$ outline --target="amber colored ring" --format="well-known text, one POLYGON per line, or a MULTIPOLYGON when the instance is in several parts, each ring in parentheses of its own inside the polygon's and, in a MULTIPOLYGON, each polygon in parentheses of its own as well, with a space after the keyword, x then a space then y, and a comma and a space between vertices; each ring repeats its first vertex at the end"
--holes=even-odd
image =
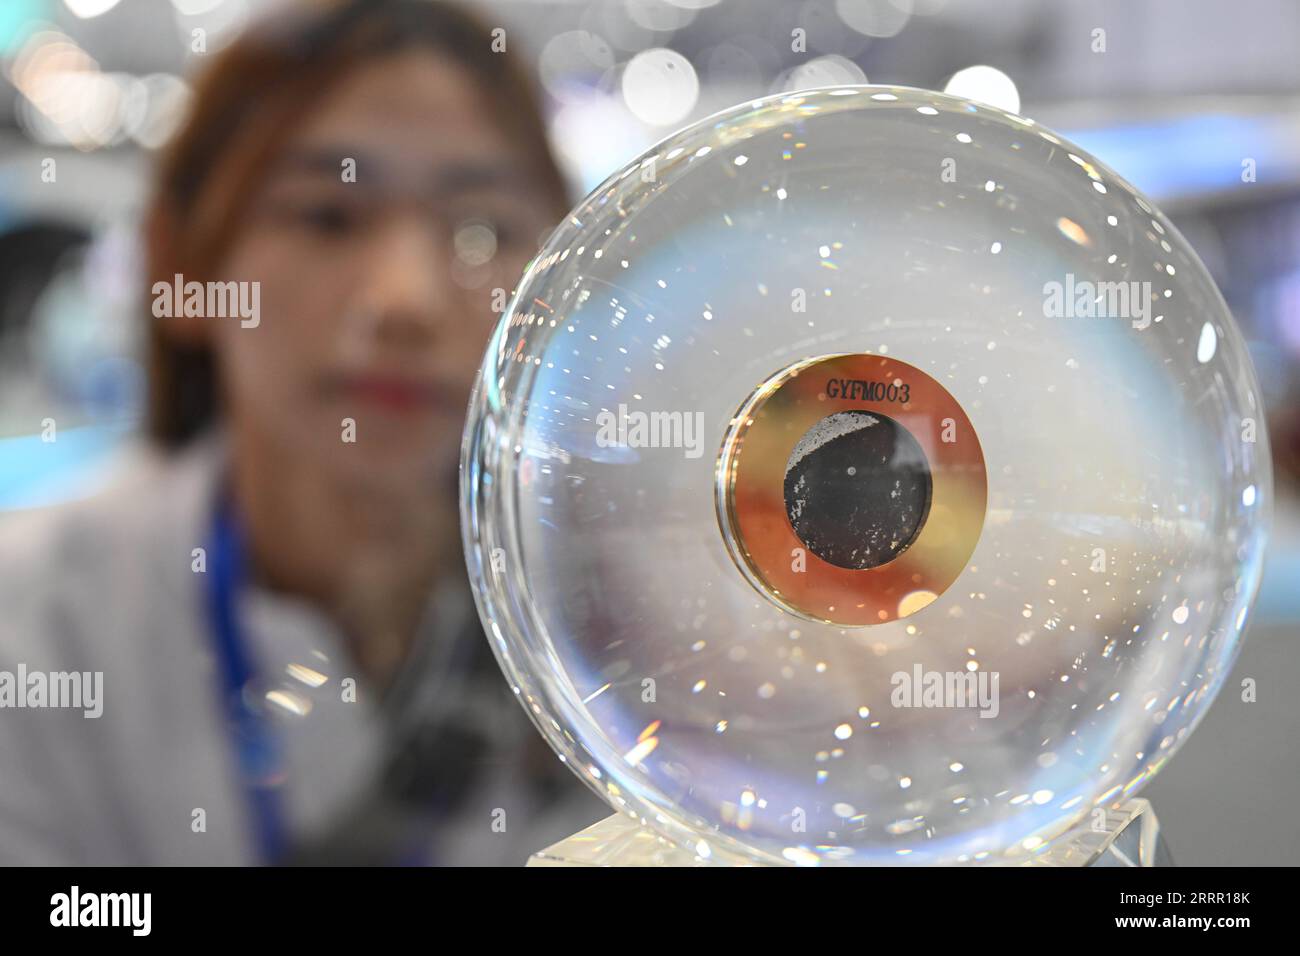
POLYGON ((905 362, 881 355, 853 353, 824 356, 795 363, 769 378, 740 406, 729 427, 718 458, 716 496, 719 525, 729 550, 740 571, 760 593, 784 609, 806 619, 853 627, 881 624, 913 615, 941 595, 965 569, 982 531, 987 505, 987 473, 982 450, 973 426, 960 405, 938 381, 905 362), (825 417, 844 411, 873 411, 890 418, 916 438, 928 461, 932 485, 928 514, 907 547, 887 563, 861 570, 832 565, 809 550, 796 534, 787 514, 783 485, 788 459, 802 436, 825 417))

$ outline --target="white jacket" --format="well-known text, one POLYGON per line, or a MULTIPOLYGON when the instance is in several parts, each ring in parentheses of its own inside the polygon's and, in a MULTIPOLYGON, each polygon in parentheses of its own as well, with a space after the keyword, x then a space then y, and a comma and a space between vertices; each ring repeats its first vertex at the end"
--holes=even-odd
MULTIPOLYGON (((64 672, 103 673, 101 717, 86 717, 83 710, 0 706, 0 864, 248 864, 258 861, 251 815, 219 697, 204 575, 192 570, 193 550, 205 546, 223 446, 209 440, 174 458, 145 451, 111 491, 85 501, 0 519, 0 675, 64 672)), ((328 619, 308 603, 250 587, 239 598, 241 626, 258 666, 260 693, 282 688, 283 718, 275 721, 283 739, 285 818, 293 833, 315 832, 358 798, 380 769, 383 740, 376 697, 352 669, 341 636, 328 619), (346 676, 357 680, 356 702, 345 701, 340 682, 346 676)), ((552 759, 547 795, 537 793, 537 771, 522 767, 521 753, 537 747, 536 736, 498 672, 490 684, 456 686, 490 743, 472 793, 440 830, 435 858, 440 863, 522 864, 529 854, 610 812, 552 759)), ((423 635, 435 659, 454 645, 457 633, 478 630, 466 592, 452 587, 434 597, 434 635, 423 635)))

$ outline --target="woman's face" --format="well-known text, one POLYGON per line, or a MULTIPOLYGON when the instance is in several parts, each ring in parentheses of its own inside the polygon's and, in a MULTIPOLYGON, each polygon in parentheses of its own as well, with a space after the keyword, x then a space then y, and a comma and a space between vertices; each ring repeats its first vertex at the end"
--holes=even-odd
POLYGON ((454 466, 469 393, 497 313, 552 219, 553 203, 529 180, 529 160, 492 118, 483 95, 463 68, 431 53, 412 51, 359 66, 314 108, 279 151, 248 204, 244 222, 220 271, 220 279, 260 282, 258 324, 227 320, 212 324, 227 410, 234 430, 250 429, 307 463, 354 480, 421 481, 454 466))

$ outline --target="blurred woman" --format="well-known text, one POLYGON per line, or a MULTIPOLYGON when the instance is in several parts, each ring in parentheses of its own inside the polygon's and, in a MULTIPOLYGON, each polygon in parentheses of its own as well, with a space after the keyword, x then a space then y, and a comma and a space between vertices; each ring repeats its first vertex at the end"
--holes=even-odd
POLYGON ((108 864, 338 862, 514 863, 602 815, 602 806, 543 748, 492 662, 468 594, 457 525, 456 476, 462 424, 475 372, 503 299, 567 203, 532 90, 491 29, 455 7, 418 0, 367 1, 303 7, 255 25, 219 55, 198 82, 189 120, 164 155, 147 221, 151 453, 111 494, 25 519, 0 540, 0 671, 31 674, 78 674, 86 697, 102 674, 101 712, 35 705, 0 709, 0 861, 108 864))

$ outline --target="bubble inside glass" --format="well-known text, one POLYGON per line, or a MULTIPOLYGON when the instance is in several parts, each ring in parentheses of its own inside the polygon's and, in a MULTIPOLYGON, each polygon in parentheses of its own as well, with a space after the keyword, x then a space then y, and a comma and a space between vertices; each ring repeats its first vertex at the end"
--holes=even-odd
MULTIPOLYGON (((462 474, 464 536, 471 577, 490 641, 523 706, 564 761, 607 800, 703 858, 797 863, 1012 863, 1039 853, 1070 826, 1136 792, 1185 741, 1230 671, 1259 578, 1271 484, 1258 388, 1240 334, 1204 267, 1167 218, 1098 160, 1030 121, 954 97, 902 88, 848 86, 769 98, 728 110, 667 139, 600 186, 559 226, 523 278, 487 351, 467 423, 462 474), (887 620, 850 626, 791 612, 741 573, 718 512, 719 460, 737 412, 760 385, 803 361, 842 354, 889 358, 941 384, 978 436, 987 497, 971 555, 945 590, 887 620)), ((933 506, 920 511, 925 481, 941 482, 946 416, 914 416, 884 412, 917 440, 885 437, 918 463, 898 534, 943 533, 933 506)), ((902 544, 879 550, 841 574, 877 575, 916 550, 902 544)), ((800 434, 791 434, 772 473, 783 477, 800 434)), ((790 515, 779 479, 771 491, 779 515, 790 515)))

